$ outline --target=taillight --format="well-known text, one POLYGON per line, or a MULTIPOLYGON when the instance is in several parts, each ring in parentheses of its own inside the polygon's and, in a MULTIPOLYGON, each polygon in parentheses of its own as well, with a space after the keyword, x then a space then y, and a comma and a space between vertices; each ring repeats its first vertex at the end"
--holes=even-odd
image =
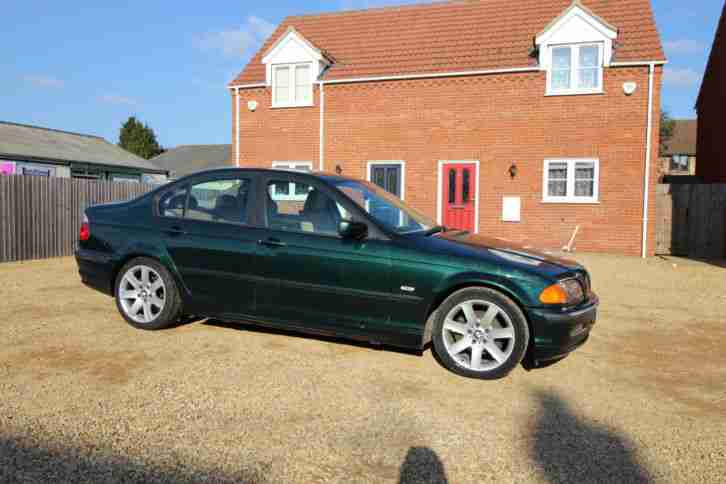
POLYGON ((88 219, 86 215, 84 215, 82 223, 80 228, 79 235, 79 240, 81 241, 85 241, 89 240, 90 236, 90 228, 88 219))

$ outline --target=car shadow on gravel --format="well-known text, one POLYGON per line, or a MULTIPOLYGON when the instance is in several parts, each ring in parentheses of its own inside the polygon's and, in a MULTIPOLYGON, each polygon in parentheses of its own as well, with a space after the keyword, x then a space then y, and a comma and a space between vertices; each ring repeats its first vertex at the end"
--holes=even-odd
POLYGON ((423 351, 356 340, 332 336, 318 335, 305 333, 292 330, 273 328, 245 322, 243 323, 229 322, 212 319, 208 319, 201 324, 238 331, 249 331, 264 334, 277 335, 295 338, 301 338, 363 348, 375 350, 381 350, 410 355, 422 356, 427 347, 423 351))
POLYGON ((133 483, 169 483, 182 484, 203 482, 257 484, 267 484, 270 464, 263 464, 241 468, 230 474, 195 469, 181 462, 174 462, 171 469, 161 469, 151 464, 130 459, 124 456, 103 454, 95 450, 84 450, 55 444, 41 447, 37 441, 25 442, 21 439, 0 435, 0 483, 13 482, 36 483, 60 482, 133 483))
POLYGON ((548 482, 555 483, 593 483, 597 482, 644 483, 654 482, 651 475, 637 460, 635 446, 629 438, 600 424, 588 421, 576 415, 567 403, 553 392, 539 391, 534 395, 539 404, 539 414, 534 428, 532 445, 530 451, 532 459, 537 465, 548 482))

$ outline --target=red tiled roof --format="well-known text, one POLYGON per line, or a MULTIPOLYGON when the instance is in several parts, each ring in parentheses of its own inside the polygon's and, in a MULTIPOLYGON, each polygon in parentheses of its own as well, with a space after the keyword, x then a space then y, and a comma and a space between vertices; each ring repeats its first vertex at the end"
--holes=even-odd
POLYGON ((665 155, 670 155, 681 154, 692 155, 696 155, 697 137, 697 120, 674 120, 673 134, 672 138, 666 143, 665 155))
MULTIPOLYGON (((265 82, 265 70, 261 59, 270 46, 292 26, 308 40, 333 57, 336 61, 325 74, 325 79, 335 79, 524 67, 536 65, 536 60, 530 56, 535 36, 555 18, 571 5, 572 0, 482 0, 478 1, 461 1, 291 17, 285 18, 231 85, 265 82)), ((649 0, 581 0, 582 4, 603 19, 619 29, 614 60, 618 62, 652 60, 657 61, 665 59, 649 0)))

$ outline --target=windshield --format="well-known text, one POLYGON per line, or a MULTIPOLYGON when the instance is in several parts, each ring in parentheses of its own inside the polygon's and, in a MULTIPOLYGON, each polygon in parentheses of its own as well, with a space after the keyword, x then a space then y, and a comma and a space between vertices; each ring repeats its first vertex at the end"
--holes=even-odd
POLYGON ((349 180, 334 180, 334 185, 348 196, 374 219, 391 230, 403 234, 432 230, 437 224, 425 215, 407 206, 398 198, 379 187, 369 182, 349 180))

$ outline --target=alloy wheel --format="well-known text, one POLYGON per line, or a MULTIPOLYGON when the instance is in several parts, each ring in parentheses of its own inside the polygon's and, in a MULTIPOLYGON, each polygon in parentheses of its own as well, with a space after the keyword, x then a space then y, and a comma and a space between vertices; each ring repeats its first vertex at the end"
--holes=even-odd
POLYGON ((448 353, 457 364, 468 370, 477 371, 491 371, 504 364, 513 352, 515 344, 515 331, 511 319, 504 310, 492 302, 481 300, 469 300, 461 303, 452 308, 446 316, 442 329, 444 345, 448 353))
POLYGON ((128 317, 137 323, 144 324, 153 322, 163 310, 166 300, 166 289, 162 277, 153 268, 143 265, 136 265, 125 272, 119 285, 118 296, 121 306, 128 317))

